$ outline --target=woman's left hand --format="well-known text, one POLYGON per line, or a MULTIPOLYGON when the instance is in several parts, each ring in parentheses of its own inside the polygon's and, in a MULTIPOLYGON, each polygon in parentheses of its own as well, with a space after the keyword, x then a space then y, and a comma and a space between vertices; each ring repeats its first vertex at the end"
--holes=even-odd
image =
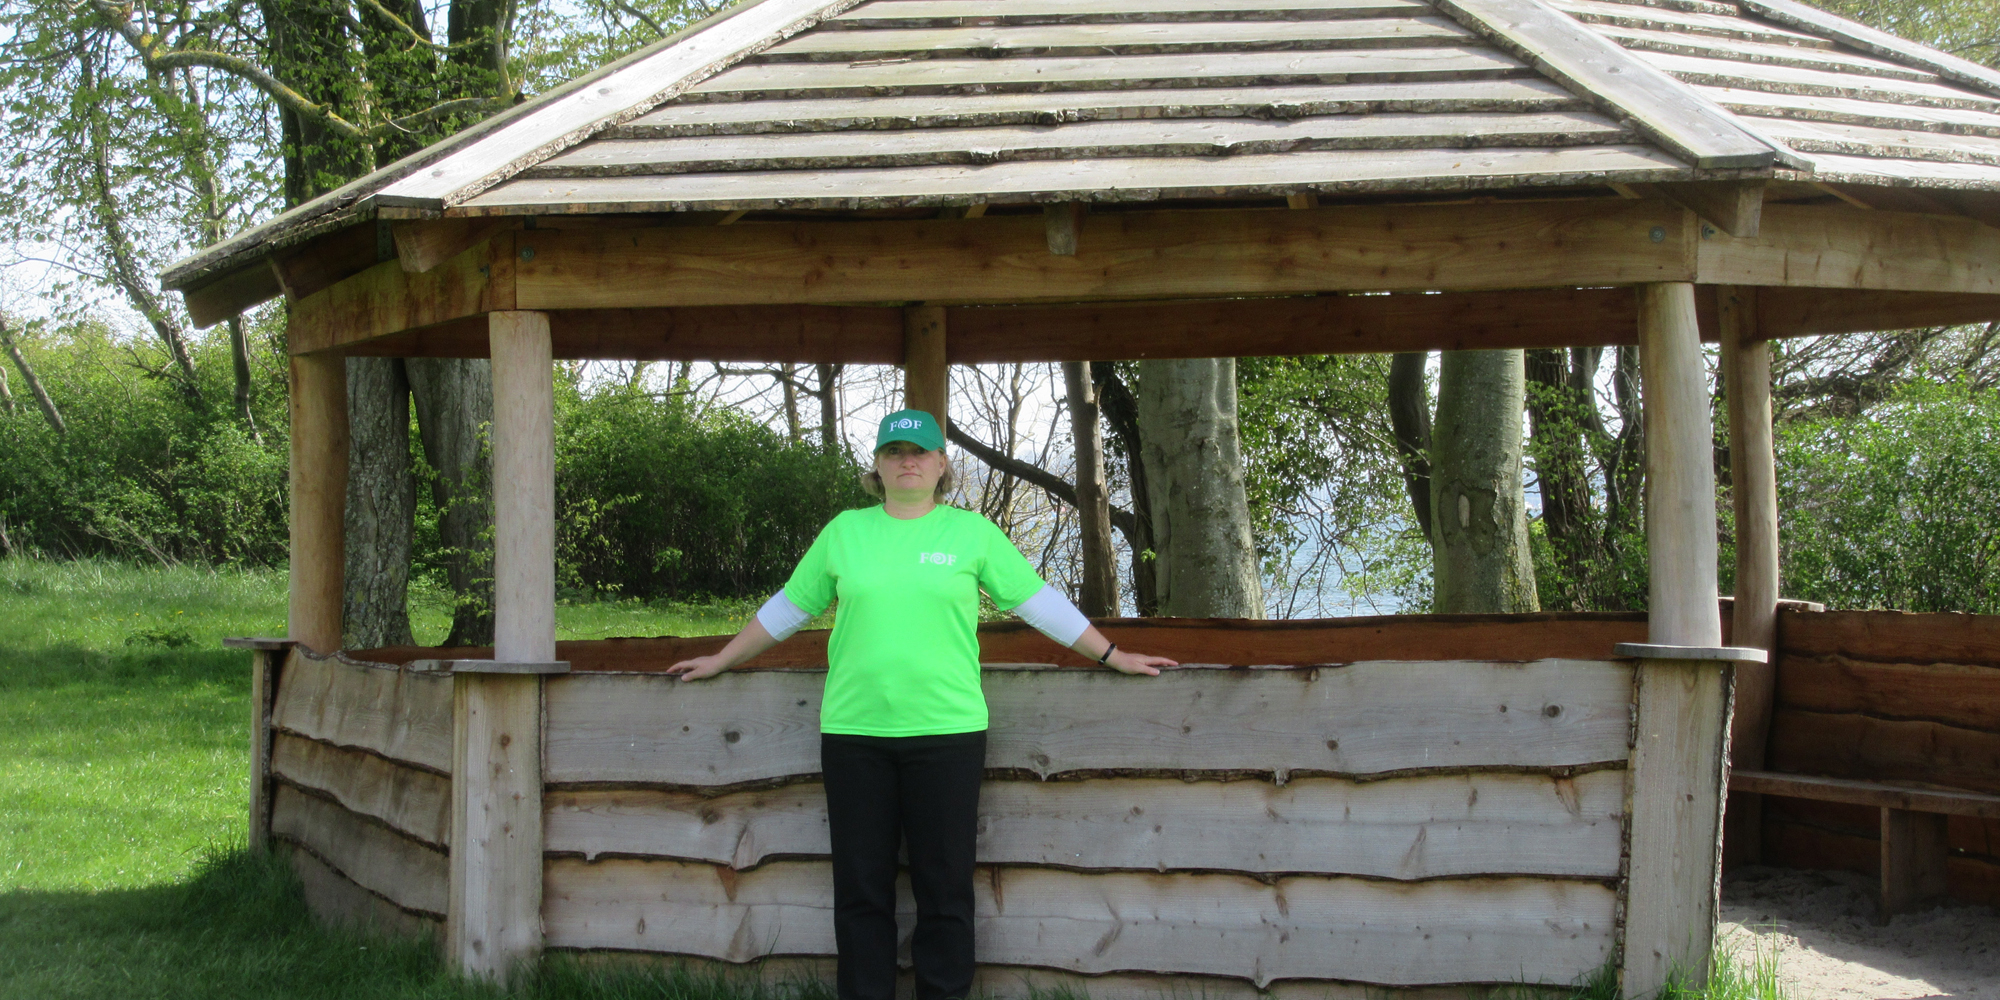
POLYGON ((1120 649, 1114 651, 1105 664, 1123 673, 1129 675, 1158 676, 1161 667, 1178 666, 1177 662, 1168 658, 1141 654, 1120 649))

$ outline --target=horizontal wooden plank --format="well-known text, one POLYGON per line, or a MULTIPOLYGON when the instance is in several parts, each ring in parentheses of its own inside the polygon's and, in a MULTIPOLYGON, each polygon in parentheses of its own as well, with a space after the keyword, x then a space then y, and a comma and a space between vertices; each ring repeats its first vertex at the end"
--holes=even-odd
POLYGON ((409 912, 356 884, 307 851, 283 841, 272 844, 273 851, 284 857, 298 877, 307 909, 322 923, 355 928, 374 933, 409 938, 441 938, 444 923, 440 917, 409 912))
MULTIPOLYGON (((1404 615, 1327 619, 1273 620, 1153 618, 1096 620, 1097 628, 1122 647, 1166 655, 1185 663, 1308 665, 1379 660, 1474 660, 1595 659, 1605 657, 1618 642, 1643 642, 1647 623, 1643 612, 1545 613, 1501 615, 1404 615)), ((571 662, 573 672, 658 672, 680 660, 718 651, 729 635, 562 641, 557 646, 557 658, 571 662)), ((983 664, 1046 663, 1074 667, 1093 665, 1079 655, 1058 647, 1022 622, 983 623, 978 630, 983 664)), ((808 630, 739 667, 738 671, 768 667, 825 668, 827 630, 808 630)), ((474 658, 491 655, 490 647, 393 647, 352 653, 358 659, 397 665, 421 658, 474 658)))
POLYGON ((440 918, 445 915, 449 872, 445 853, 404 837, 326 800, 280 784, 273 797, 272 835, 301 847, 363 889, 380 896, 404 910, 440 918))
MULTIPOLYGON (((1142 681, 1104 670, 986 670, 983 683, 991 717, 987 767, 1048 775, 1110 771, 1233 771, 1276 774, 1377 775, 1431 769, 1567 768, 1624 760, 1629 729, 1632 667, 1616 662, 1547 660, 1521 664, 1450 662, 1369 662, 1337 667, 1258 670, 1176 669, 1142 681)), ((816 671, 730 673, 693 685, 662 675, 573 674, 547 681, 545 775, 551 783, 643 783, 671 786, 723 786, 816 774, 819 769, 818 708, 823 679, 816 671)))
POLYGON ((1883 78, 1936 83, 1941 81, 1935 74, 1875 58, 1827 48, 1795 45, 1784 42, 1722 38, 1707 34, 1603 24, 1595 30, 1633 51, 1663 52, 1707 58, 1846 73, 1856 73, 1883 78))
POLYGON ((905 58, 923 59, 1127 55, 1235 51, 1305 51, 1341 48, 1388 48, 1467 43, 1475 37, 1450 21, 1434 17, 1401 16, 1392 18, 1319 20, 1314 22, 1252 21, 970 26, 809 32, 773 47, 754 59, 759 63, 794 61, 848 62, 905 58))
POLYGON ((513 262, 513 233, 502 233, 424 273, 408 273, 397 260, 387 261, 292 304, 288 326, 288 345, 293 354, 306 354, 360 340, 514 307, 511 273, 513 262))
MULTIPOLYGON (((1032 868, 991 868, 975 880, 975 948, 986 962, 1044 967, 1090 974, 1126 971, 1231 975, 1262 986, 1278 979, 1331 979, 1395 985, 1491 982, 1569 983, 1600 967, 1610 955, 1616 895, 1604 884, 1528 879, 1460 879, 1410 883, 1303 876, 1263 881, 1235 875, 1118 873, 1086 875, 1032 868)), ((708 865, 664 861, 559 859, 548 865, 544 918, 550 946, 673 952, 746 963, 768 955, 821 955, 833 953, 830 872, 825 862, 780 862, 746 874, 708 865)))
POLYGON ((1330 194, 1461 192, 1527 187, 1600 187, 1605 184, 1674 181, 1690 176, 1684 164, 1650 147, 1626 144, 1547 149, 1523 148, 1310 151, 1213 157, 1108 157, 1075 161, 1004 161, 986 164, 784 171, 718 172, 667 175, 513 180, 465 203, 465 214, 515 214, 795 209, 846 209, 1094 201, 1150 201, 1179 198, 1275 198, 1306 191, 1330 194))
POLYGON ((1758 236, 1741 238, 1719 237, 1698 242, 1698 282, 1711 284, 1766 285, 1982 293, 2000 293, 2000 231, 1971 219, 1877 211, 1867 212, 1773 203, 1765 206, 1758 236))
POLYGON ((1954 613, 1923 614, 1894 611, 1831 611, 1815 613, 1781 611, 1778 616, 1780 647, 1784 653, 1811 656, 1837 655, 1859 660, 1913 663, 1941 662, 2000 667, 2000 615, 1974 615, 1954 613))
MULTIPOLYGON (((1879 873, 1880 846, 1877 840, 1779 819, 1767 819, 1764 828, 1764 863, 1781 867, 1842 870, 1873 876, 1879 873)), ((1988 857, 1975 857, 1955 854, 1947 859, 1947 890, 1952 899, 1962 903, 2000 905, 2000 866, 1988 857)))
POLYGON ((183 298, 191 322, 198 328, 207 328, 282 294, 282 287, 267 261, 255 260, 250 265, 219 276, 203 284, 183 290, 183 298))
POLYGON ((2000 321, 2000 295, 1962 293, 1893 292, 1833 289, 1791 289, 1761 288, 1757 300, 1759 335, 1775 339, 1814 333, 1867 332, 2000 321))
POLYGON ((1993 69, 1845 18, 1835 16, 1793 0, 1745 0, 1744 7, 1776 22, 1822 34, 1856 49, 1936 72, 1954 80, 1991 92, 2000 92, 2000 73, 1993 69))
POLYGON ((1959 108, 1918 106, 1879 101, 1807 96, 1723 87, 1702 87, 1701 91, 1723 106, 1742 115, 1898 129, 1919 129, 1932 132, 1969 135, 2000 136, 2000 116, 1984 111, 1959 108))
POLYGON ((2000 167, 1985 164, 1854 156, 1835 153, 1812 153, 1808 155, 1815 167, 1809 176, 1817 183, 1832 185, 1877 185, 1990 193, 2000 190, 2000 167))
POLYGON ((1635 55, 1679 80, 1704 86, 1761 90, 1807 96, 1844 98, 1939 107, 1993 110, 2000 105, 1999 99, 1949 84, 1912 81, 1854 73, 1825 71, 1656 52, 1640 52, 1635 55))
POLYGON ((969 128, 767 134, 593 141, 523 172, 527 178, 596 177, 748 170, 808 170, 1099 158, 1227 156, 1351 149, 1455 149, 1494 146, 1550 147, 1638 142, 1637 133, 1591 112, 1456 115, 1425 113, 1314 117, 1292 120, 1202 118, 1161 121, 1128 120, 1081 123, 1051 128, 1033 125, 969 128))
POLYGON ((371 754, 342 749, 282 732, 274 736, 270 771, 279 781, 329 797, 348 810, 375 819, 407 835, 443 850, 448 843, 450 819, 450 779, 428 771, 401 766, 371 754))
POLYGON ((1588 105, 1560 87, 1541 79, 1519 79, 1318 85, 1179 88, 1041 93, 996 93, 854 98, 836 101, 812 99, 741 102, 673 102, 606 133, 607 138, 634 138, 840 130, 1059 124, 1105 120, 1221 117, 1296 118, 1314 115, 1354 115, 1405 112, 1466 113, 1489 112, 1543 113, 1586 109, 1588 105))
POLYGON ((1819 713, 1781 706, 1774 710, 1766 761, 1770 770, 1872 781, 1910 782, 2000 795, 2000 734, 1952 727, 1926 721, 1878 719, 1864 715, 1819 713))
MULTIPOLYGON (((900 364, 904 356, 902 310, 897 307, 784 305, 780 306, 708 306, 630 310, 554 310, 549 313, 554 358, 565 359, 841 362, 867 364, 900 364)), ((407 357, 490 357, 490 333, 483 316, 468 320, 394 334, 348 347, 349 355, 407 357)))
POLYGON ((1836 153, 1852 156, 1928 160, 1946 162, 2000 165, 2000 138, 1946 134, 1918 130, 1890 129, 1840 123, 1796 121, 1779 118, 1745 118, 1748 122, 1800 151, 1808 153, 1836 153))
POLYGON ((1011 0, 1002 7, 983 0, 901 0, 893 4, 865 4, 827 22, 822 30, 932 27, 960 24, 1030 24, 1256 20, 1296 21, 1428 14, 1432 8, 1418 0, 1182 0, 1011 0))
POLYGON ((952 92, 966 89, 1047 91, 1172 86, 1177 87, 1366 82, 1430 79, 1476 79, 1525 74, 1521 62, 1489 48, 1459 45, 1416 48, 1359 49, 1277 53, 1228 53, 992 59, 930 59, 880 63, 860 67, 812 62, 740 65, 690 89, 689 94, 711 98, 835 97, 952 92))
POLYGON ((1588 24, 1649 29, 1780 44, 1817 49, 1833 49, 1833 43, 1825 39, 1739 16, 1677 10, 1670 7, 1598 0, 1548 0, 1550 5, 1588 24))
MULTIPOLYGON (((671 305, 922 300, 976 302, 1181 297, 1351 290, 1411 290, 1608 285, 1691 278, 1688 212, 1663 201, 1583 201, 1523 204, 1325 208, 1314 210, 1119 213, 1085 218, 1075 256, 1050 255, 1040 216, 909 222, 809 223, 541 234, 522 242, 537 253, 516 274, 519 309, 626 308, 671 305)), ((1486 154, 1472 153, 1452 162, 1475 167, 1486 154)), ((1572 150, 1560 155, 1587 156, 1606 150, 1572 150)), ((1768 212, 1764 239, 1774 236, 1768 212)))
POLYGON ((1838 655, 1812 656, 1785 654, 1778 658, 1776 697, 1780 705, 1827 713, 1862 713, 1884 718, 1925 721, 2000 734, 2000 667, 1942 663, 1887 663, 1838 655))
POLYGON ((1939 814, 2000 819, 2000 795, 1965 792, 1948 792, 1895 786, 1877 782, 1754 771, 1732 771, 1730 779, 1730 790, 1939 814))
POLYGON ((1702 168, 1765 168, 1772 164, 1777 153, 1766 141, 1742 128, 1730 115, 1687 88, 1676 86, 1659 70, 1634 57, 1602 34, 1535 0, 1436 0, 1439 9, 1515 56, 1530 62, 1544 75, 1589 98, 1609 113, 1631 119, 1651 138, 1677 157, 1702 168))
POLYGON ((452 683, 450 677, 309 657, 294 648, 284 665, 272 711, 272 728, 341 747, 355 748, 447 775, 452 763, 452 683))
MULTIPOLYGON (((1341 779, 1299 778, 1280 786, 1265 781, 1187 782, 1176 779, 1097 779, 1074 782, 989 781, 981 788, 979 862, 1045 865, 1076 869, 1185 870, 1345 874, 1405 880, 1499 874, 1616 878, 1619 872, 1625 773, 1607 769, 1567 778, 1497 773, 1420 777, 1361 783, 1341 779)), ((746 870, 776 858, 828 855, 823 789, 816 782, 720 795, 638 789, 556 791, 547 797, 546 846, 550 853, 657 857, 712 862, 746 870)))

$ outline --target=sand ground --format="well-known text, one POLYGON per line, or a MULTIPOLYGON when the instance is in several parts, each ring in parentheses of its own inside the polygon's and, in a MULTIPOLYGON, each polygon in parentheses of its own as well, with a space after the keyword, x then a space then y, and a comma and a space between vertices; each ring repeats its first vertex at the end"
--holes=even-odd
POLYGON ((1749 867, 1731 873, 1722 886, 1722 934, 1743 964, 1754 954, 1777 952, 1780 975, 1792 1000, 1909 1000, 1946 997, 2000 1000, 2000 911, 1988 906, 1950 906, 1897 917, 1885 927, 1874 922, 1874 879, 1848 873, 1749 867))

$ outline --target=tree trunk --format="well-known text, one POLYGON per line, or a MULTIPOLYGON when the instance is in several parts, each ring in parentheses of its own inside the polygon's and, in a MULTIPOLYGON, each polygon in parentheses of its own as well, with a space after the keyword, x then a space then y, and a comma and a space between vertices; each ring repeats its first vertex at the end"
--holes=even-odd
POLYGON ((491 425, 493 410, 491 362, 483 359, 412 359, 405 361, 426 460, 435 473, 431 485, 437 510, 448 584, 454 595, 453 622, 445 646, 487 645, 493 643, 491 456, 482 429, 491 425))
POLYGON ((1086 362, 1067 362, 1062 365, 1067 392, 1075 454, 1077 503, 1081 554, 1081 573, 1078 604, 1084 615, 1094 618, 1115 616, 1117 609, 1117 580, 1111 536, 1111 522, 1096 390, 1086 362))
POLYGON ((1592 608, 1593 576, 1601 556, 1591 512, 1591 498, 1584 435, 1586 424, 1584 408, 1595 409, 1594 399, 1587 395, 1579 396, 1572 381, 1572 368, 1564 349, 1537 349, 1525 352, 1531 450, 1542 499, 1542 521, 1554 565, 1560 570, 1565 610, 1582 611, 1592 608))
POLYGON ((1606 453, 1600 460, 1606 487, 1606 537, 1619 543, 1639 530, 1643 509, 1645 430, 1639 367, 1639 350, 1634 346, 1621 346, 1618 350, 1613 380, 1613 400, 1621 422, 1619 434, 1609 441, 1606 453))
POLYGON ((234 389, 233 400, 238 416, 253 441, 261 446, 264 442, 252 411, 252 376, 247 338, 241 316, 231 316, 227 323, 230 339, 234 389))
POLYGON ((820 432, 822 447, 831 454, 840 448, 839 415, 837 391, 837 379, 844 365, 823 363, 815 365, 818 389, 813 392, 819 403, 821 424, 820 432))
POLYGON ((1239 443, 1234 358, 1141 361, 1137 399, 1143 463, 1149 480, 1156 552, 1154 564, 1162 615, 1179 617, 1263 618, 1264 610, 1258 559, 1251 530, 1239 443))
POLYGON ((782 393, 783 408, 787 424, 787 441, 795 445, 803 442, 803 435, 799 405, 797 377, 799 366, 790 362, 781 366, 779 377, 782 393))
POLYGON ((343 648, 353 649, 414 644, 406 604, 416 495, 409 451, 409 387, 401 358, 350 357, 346 360, 350 418, 350 459, 345 521, 345 562, 343 648))
POLYGON ((1538 610, 1522 483, 1522 411, 1525 388, 1522 351, 1515 350, 1445 352, 1442 359, 1437 417, 1433 435, 1431 488, 1436 611, 1443 613, 1512 613, 1538 610))
POLYGON ((1129 535, 1136 614, 1145 618, 1159 614, 1158 583, 1153 562, 1156 549, 1149 487, 1144 463, 1141 459, 1142 447, 1137 403, 1112 362, 1092 362, 1092 379, 1098 387, 1098 399, 1102 415, 1111 428, 1125 457, 1128 485, 1132 504, 1133 528, 1129 535))
POLYGON ((0 410, 4 410, 5 414, 11 417, 18 411, 8 383, 4 368, 0 368, 0 410))
POLYGON ((4 318, 0 318, 0 344, 20 372, 47 423, 60 436, 67 436, 66 423, 28 361, 18 347, 4 318))
POLYGON ((1432 446, 1431 408, 1426 375, 1428 352, 1404 352, 1392 356, 1388 388, 1388 401, 1393 435, 1401 459, 1404 479, 1416 521, 1427 538, 1431 537, 1431 471, 1430 450, 1432 446))

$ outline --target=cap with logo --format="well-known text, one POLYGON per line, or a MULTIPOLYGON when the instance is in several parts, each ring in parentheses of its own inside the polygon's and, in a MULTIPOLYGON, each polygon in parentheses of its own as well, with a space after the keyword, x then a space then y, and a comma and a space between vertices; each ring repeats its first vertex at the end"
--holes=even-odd
POLYGON ((944 445, 944 435, 936 419, 927 412, 911 409, 905 409, 890 414, 881 421, 875 447, 878 451, 887 444, 894 442, 911 442, 928 451, 941 450, 944 445))

